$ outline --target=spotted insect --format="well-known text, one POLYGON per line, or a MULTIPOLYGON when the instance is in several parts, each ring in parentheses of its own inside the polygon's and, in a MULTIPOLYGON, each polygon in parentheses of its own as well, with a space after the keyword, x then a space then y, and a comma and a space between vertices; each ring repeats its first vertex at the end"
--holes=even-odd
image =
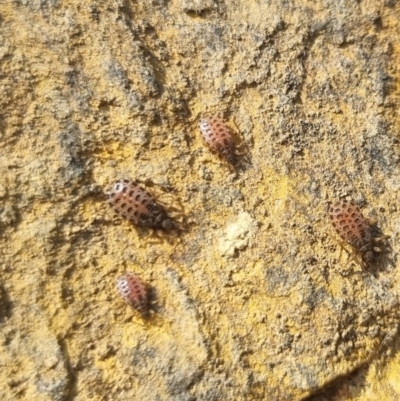
POLYGON ((108 198, 107 202, 117 214, 129 220, 139 227, 144 227, 158 229, 166 231, 180 231, 172 218, 170 218, 164 208, 155 200, 153 196, 136 182, 129 179, 122 179, 115 182, 108 193, 108 198))
POLYGON ((202 135, 211 150, 216 152, 230 164, 235 165, 237 161, 234 137, 232 131, 220 114, 215 114, 213 115, 203 116, 200 120, 199 126, 202 135))
POLYGON ((131 272, 127 272, 117 280, 117 289, 120 295, 125 302, 132 307, 138 311, 144 318, 148 317, 150 310, 150 290, 149 286, 145 283, 135 274, 131 272))
POLYGON ((343 200, 330 207, 329 214, 331 222, 336 231, 342 239, 350 245, 360 254, 364 266, 370 266, 374 261, 378 253, 387 252, 390 250, 389 243, 385 240, 389 237, 378 235, 379 231, 374 224, 364 217, 359 208, 351 201, 343 200))

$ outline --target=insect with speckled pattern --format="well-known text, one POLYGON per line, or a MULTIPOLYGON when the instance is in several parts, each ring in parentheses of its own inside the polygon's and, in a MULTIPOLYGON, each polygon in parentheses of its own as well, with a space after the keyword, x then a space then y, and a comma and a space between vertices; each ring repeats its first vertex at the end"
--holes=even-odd
POLYGON ((220 114, 212 114, 214 115, 203 116, 200 120, 199 126, 202 136, 212 151, 217 153, 233 166, 237 163, 235 144, 232 131, 220 114))
POLYGON ((153 196, 135 181, 128 179, 120 179, 113 184, 108 194, 108 198, 107 202, 117 214, 129 220, 139 227, 153 228, 168 231, 180 231, 173 219, 168 216, 164 208, 157 202, 153 196))
POLYGON ((331 222, 336 231, 342 239, 350 245, 360 254, 362 261, 365 266, 370 266, 376 258, 377 254, 390 251, 390 247, 387 241, 388 236, 379 236, 378 230, 375 225, 365 218, 358 207, 351 201, 344 200, 338 202, 329 208, 329 214, 331 222))
POLYGON ((125 302, 133 308, 137 310, 144 318, 148 317, 150 309, 150 290, 148 285, 139 277, 135 273, 131 272, 127 272, 117 280, 117 289, 120 295, 125 302))

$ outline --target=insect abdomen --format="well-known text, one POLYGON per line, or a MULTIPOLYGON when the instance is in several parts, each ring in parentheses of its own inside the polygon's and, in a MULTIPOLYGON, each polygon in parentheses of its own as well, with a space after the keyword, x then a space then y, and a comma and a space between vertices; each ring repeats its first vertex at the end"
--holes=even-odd
POLYGON ((157 203, 153 196, 143 188, 135 181, 127 179, 123 179, 115 182, 109 192, 107 203, 111 206, 116 213, 125 218, 131 221, 137 226, 162 229, 168 229, 173 226, 172 221, 168 216, 163 207, 157 203))
POLYGON ((234 164, 235 160, 235 148, 234 141, 231 129, 221 117, 217 115, 209 115, 211 116, 206 116, 201 119, 199 124, 201 133, 204 139, 210 148, 228 161, 229 163, 234 164))
POLYGON ((132 307, 142 314, 142 316, 146 316, 149 312, 149 291, 147 285, 135 274, 131 272, 127 272, 124 276, 120 277, 117 281, 117 288, 119 293, 125 302, 132 307))

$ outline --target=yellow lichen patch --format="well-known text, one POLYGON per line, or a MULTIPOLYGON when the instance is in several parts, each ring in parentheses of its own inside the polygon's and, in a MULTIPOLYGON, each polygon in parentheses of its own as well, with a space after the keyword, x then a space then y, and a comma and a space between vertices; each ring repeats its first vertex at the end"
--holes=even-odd
POLYGON ((399 354, 396 355, 398 356, 391 361, 386 369, 386 372, 388 372, 387 376, 387 381, 390 386, 391 386, 393 391, 396 396, 400 396, 400 385, 398 379, 400 371, 400 361, 399 354))

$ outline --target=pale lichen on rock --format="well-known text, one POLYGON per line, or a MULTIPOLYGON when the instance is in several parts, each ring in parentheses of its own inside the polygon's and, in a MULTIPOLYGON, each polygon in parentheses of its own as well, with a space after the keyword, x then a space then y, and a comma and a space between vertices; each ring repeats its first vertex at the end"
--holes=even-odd
POLYGON ((252 237, 253 237, 256 230, 257 222, 252 218, 250 214, 246 212, 241 212, 237 217, 234 222, 230 223, 225 229, 223 234, 219 240, 219 251, 222 256, 233 257, 237 252, 242 250, 249 246, 252 237))

